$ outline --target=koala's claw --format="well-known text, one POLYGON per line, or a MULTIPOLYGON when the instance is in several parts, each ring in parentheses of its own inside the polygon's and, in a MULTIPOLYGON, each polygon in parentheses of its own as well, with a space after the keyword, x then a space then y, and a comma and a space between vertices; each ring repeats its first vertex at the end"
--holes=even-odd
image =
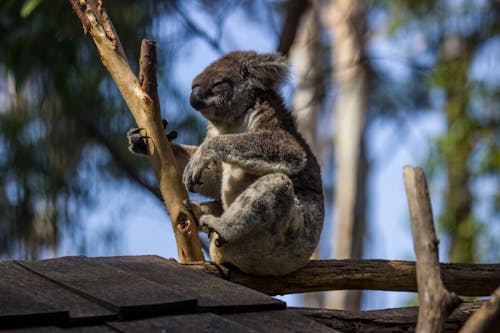
MULTIPOLYGON (((141 135, 141 131, 145 128, 131 128, 127 133, 127 137, 129 145, 128 149, 133 153, 141 155, 148 155, 147 145, 144 141, 145 139, 149 139, 150 137, 146 135, 141 135)), ((178 135, 177 131, 173 130, 166 134, 166 136, 168 141, 171 142, 176 139, 178 135)), ((167 119, 162 119, 162 127, 166 130, 168 123, 167 119)))
POLYGON ((215 241, 215 245, 216 247, 220 247, 228 243, 223 237, 219 236, 215 241))
MULTIPOLYGON (((168 141, 171 142, 176 139, 178 135, 177 131, 173 130, 166 134, 166 136, 168 141)), ((166 130, 169 122, 165 119, 163 119, 161 120, 163 128, 165 130, 166 130)))
POLYGON ((178 135, 177 131, 173 130, 171 132, 167 133, 167 135, 166 136, 168 141, 171 142, 176 139, 178 135))
POLYGON ((149 136, 141 135, 141 131, 145 129, 143 128, 131 128, 127 133, 127 137, 129 145, 128 148, 131 152, 136 154, 143 155, 147 155, 148 153, 146 142, 143 140, 149 138, 149 136))
POLYGON ((132 128, 127 132, 127 136, 130 137, 133 135, 138 134, 143 130, 145 129, 143 128, 132 128))
POLYGON ((205 215, 200 219, 199 223, 199 227, 201 231, 207 232, 209 239, 212 239, 212 233, 216 233, 217 237, 214 241, 214 243, 216 247, 220 247, 228 243, 228 242, 212 225, 218 223, 220 219, 215 217, 211 215, 205 215))

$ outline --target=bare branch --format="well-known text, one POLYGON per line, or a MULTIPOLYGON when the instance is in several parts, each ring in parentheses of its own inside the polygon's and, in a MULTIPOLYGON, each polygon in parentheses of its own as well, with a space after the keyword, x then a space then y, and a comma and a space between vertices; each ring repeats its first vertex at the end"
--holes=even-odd
POLYGON ((417 261, 417 265, 416 272, 420 306, 416 332, 440 332, 443 324, 448 316, 452 311, 461 301, 454 293, 450 293, 445 287, 441 279, 440 267, 438 256, 438 241, 435 233, 431 205, 426 181, 423 169, 406 166, 404 169, 404 179, 408 200, 411 218, 412 232, 414 245, 417 261))
POLYGON ((309 0, 289 0, 287 6, 285 17, 280 37, 277 51, 284 55, 288 55, 290 49, 295 39, 300 20, 310 5, 311 5, 309 0))
POLYGON ((162 124, 158 99, 156 77, 156 59, 154 42, 144 40, 141 49, 141 83, 132 71, 128 63, 119 39, 109 18, 101 2, 94 0, 69 0, 82 23, 85 31, 89 31, 97 47, 103 63, 108 70, 119 89, 137 123, 139 128, 143 128, 147 137, 148 148, 153 168, 167 209, 171 219, 177 244, 179 261, 182 263, 203 260, 196 222, 193 216, 181 202, 187 199, 187 194, 179 174, 171 147, 166 138, 162 124))
MULTIPOLYGON (((227 268, 222 268, 222 272, 210 263, 201 263, 187 264, 191 268, 200 270, 210 274, 225 278, 232 282, 263 292, 270 295, 275 295, 347 289, 399 291, 417 292, 415 262, 405 261, 375 260, 346 259, 344 260, 312 260, 303 268, 286 276, 276 277, 259 277, 245 274, 236 270, 229 272, 227 268)), ((500 264, 440 264, 445 285, 451 290, 461 295, 468 296, 481 296, 490 295, 496 288, 500 279, 500 264)))
POLYGON ((492 333, 499 332, 500 328, 500 285, 491 296, 489 300, 485 301, 478 311, 475 312, 466 322, 459 332, 460 333, 492 333))

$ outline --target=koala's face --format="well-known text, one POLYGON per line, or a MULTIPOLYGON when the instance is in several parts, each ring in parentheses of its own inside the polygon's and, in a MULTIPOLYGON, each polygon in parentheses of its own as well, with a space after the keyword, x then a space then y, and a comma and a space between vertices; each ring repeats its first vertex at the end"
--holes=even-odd
POLYGON ((274 89, 285 75, 286 69, 286 63, 284 58, 277 54, 258 55, 254 52, 237 51, 229 53, 210 65, 193 80, 190 100, 190 104, 206 118, 212 122, 230 124, 236 124, 242 120, 247 110, 252 105, 256 90, 274 89))

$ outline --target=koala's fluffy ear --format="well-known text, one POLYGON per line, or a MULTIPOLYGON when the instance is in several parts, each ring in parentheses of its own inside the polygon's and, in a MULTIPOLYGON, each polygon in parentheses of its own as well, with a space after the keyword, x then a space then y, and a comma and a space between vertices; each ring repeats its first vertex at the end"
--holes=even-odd
POLYGON ((250 79, 253 86, 257 87, 264 90, 270 89, 277 89, 280 84, 286 79, 288 72, 287 59, 283 56, 277 53, 268 53, 266 54, 256 55, 250 59, 246 59, 243 63, 242 70, 242 74, 250 79))

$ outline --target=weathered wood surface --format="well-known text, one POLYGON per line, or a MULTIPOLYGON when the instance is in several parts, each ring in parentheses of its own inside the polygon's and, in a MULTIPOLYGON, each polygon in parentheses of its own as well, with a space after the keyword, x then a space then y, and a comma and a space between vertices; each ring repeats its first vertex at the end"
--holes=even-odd
POLYGON ((435 231, 431 203, 424 171, 420 168, 406 166, 404 169, 404 181, 407 195, 410 214, 414 249, 417 258, 416 267, 419 303, 419 311, 416 331, 426 333, 437 333, 441 332, 441 328, 449 315, 461 301, 456 294, 447 290, 442 280, 439 262, 438 240, 435 231))
MULTIPOLYGON (((307 318, 312 319, 322 324, 345 333, 378 333, 415 332, 418 315, 418 307, 403 308, 369 311, 348 311, 321 309, 291 308, 286 311, 293 311, 307 318)), ((448 318, 444 324, 442 333, 456 333, 459 329, 470 316, 475 311, 481 306, 482 302, 472 302, 468 303, 462 303, 448 318)))
POLYGON ((283 302, 258 292, 229 282, 214 276, 195 271, 177 264, 175 261, 166 259, 156 256, 129 256, 127 257, 110 257, 96 258, 95 260, 139 276, 174 290, 182 290, 184 296, 189 296, 196 297, 198 301, 198 307, 200 311, 223 312, 236 312, 262 310, 283 309, 287 305, 283 302))
MULTIPOLYGON (((89 319, 96 320, 108 320, 115 317, 116 313, 87 299, 77 295, 59 286, 13 262, 7 262, 0 265, 0 281, 19 288, 26 292, 35 299, 43 302, 56 309, 69 312, 69 321, 76 323, 89 319)), ((4 299, 0 296, 0 300, 4 299)))
POLYGON ((299 332, 330 333, 338 332, 337 330, 333 329, 309 319, 287 310, 287 311, 250 312, 235 314, 223 314, 224 317, 260 332, 278 333, 299 332))
POLYGON ((47 278, 61 286, 108 308, 126 317, 130 314, 138 315, 142 313, 154 314, 155 313, 164 314, 170 311, 194 310, 196 306, 196 299, 192 296, 186 296, 180 291, 176 291, 140 277, 85 257, 64 257, 55 259, 32 262, 20 261, 20 265, 47 278))
MULTIPOLYGON (((34 262, 9 262, 0 264, 0 314, 3 305, 10 309, 21 306, 23 312, 19 312, 15 322, 10 322, 11 326, 25 327, 21 330, 12 330, 18 333, 71 331, 83 333, 116 331, 127 332, 148 332, 147 327, 162 327, 168 332, 191 331, 185 328, 194 320, 196 327, 217 327, 217 331, 314 332, 331 332, 336 330, 344 332, 405 332, 414 330, 417 316, 416 309, 394 309, 354 313, 345 311, 302 309, 287 309, 266 311, 273 307, 284 308, 284 303, 272 299, 266 296, 237 285, 232 284, 217 277, 204 274, 179 265, 173 261, 154 256, 95 258, 70 257, 34 262), (178 308, 152 312, 144 312, 143 304, 132 307, 122 323, 116 315, 107 320, 98 314, 94 318, 84 316, 86 307, 72 302, 97 303, 98 311, 103 304, 111 303, 110 298, 123 297, 124 301, 131 297, 145 301, 163 294, 167 290, 173 294, 180 293, 189 300, 193 292, 202 306, 186 308, 182 303, 178 308), (67 312, 63 312, 64 317, 45 316, 53 305, 58 316, 57 306, 74 306, 70 311, 81 311, 81 322, 68 320, 67 312), (42 311, 29 312, 31 306, 42 306, 42 311), (174 322, 165 323, 163 318, 175 318, 174 322), (95 295, 94 288, 103 290, 99 296, 95 295), (155 289, 143 288, 144 282, 155 289), (44 305, 44 300, 49 298, 53 301, 44 305), (115 296, 118 291, 123 296, 115 296), (159 295, 149 296, 152 292, 159 295), (128 284, 124 288, 119 284, 128 284), (12 270, 7 273, 6 267, 12 270), (68 297, 67 293, 75 295, 68 297), (139 293, 145 294, 137 297, 139 293)), ((444 333, 456 331, 472 312, 478 308, 480 303, 468 303, 460 306, 449 318, 444 326, 444 333)), ((5 329, 0 316, 0 330, 5 329)), ((116 306, 118 311, 119 304, 109 306, 116 306)))
MULTIPOLYGON (((229 281, 272 295, 288 294, 321 291, 351 289, 401 291, 417 292, 415 262, 408 261, 347 259, 344 260, 317 260, 311 261, 302 269, 286 276, 278 277, 255 277, 235 270, 231 271, 229 281)), ((440 263, 441 273, 445 286, 451 291, 464 296, 489 296, 500 283, 500 264, 448 264, 440 263)), ((221 275, 219 270, 209 263, 196 263, 184 265, 217 276, 221 275)), ((228 275, 228 270, 224 269, 224 274, 228 275)))
POLYGON ((39 300, 23 288, 15 286, 3 280, 0 275, 0 328, 7 328, 17 326, 21 324, 28 325, 45 325, 62 323, 68 318, 68 312, 60 309, 55 308, 39 300))
POLYGON ((121 322, 113 322, 108 324, 120 332, 133 333, 156 332, 203 332, 210 333, 214 332, 221 333, 233 333, 237 332, 248 333, 253 333, 258 332, 233 321, 229 320, 217 315, 209 313, 187 315, 178 315, 140 320, 121 322))

